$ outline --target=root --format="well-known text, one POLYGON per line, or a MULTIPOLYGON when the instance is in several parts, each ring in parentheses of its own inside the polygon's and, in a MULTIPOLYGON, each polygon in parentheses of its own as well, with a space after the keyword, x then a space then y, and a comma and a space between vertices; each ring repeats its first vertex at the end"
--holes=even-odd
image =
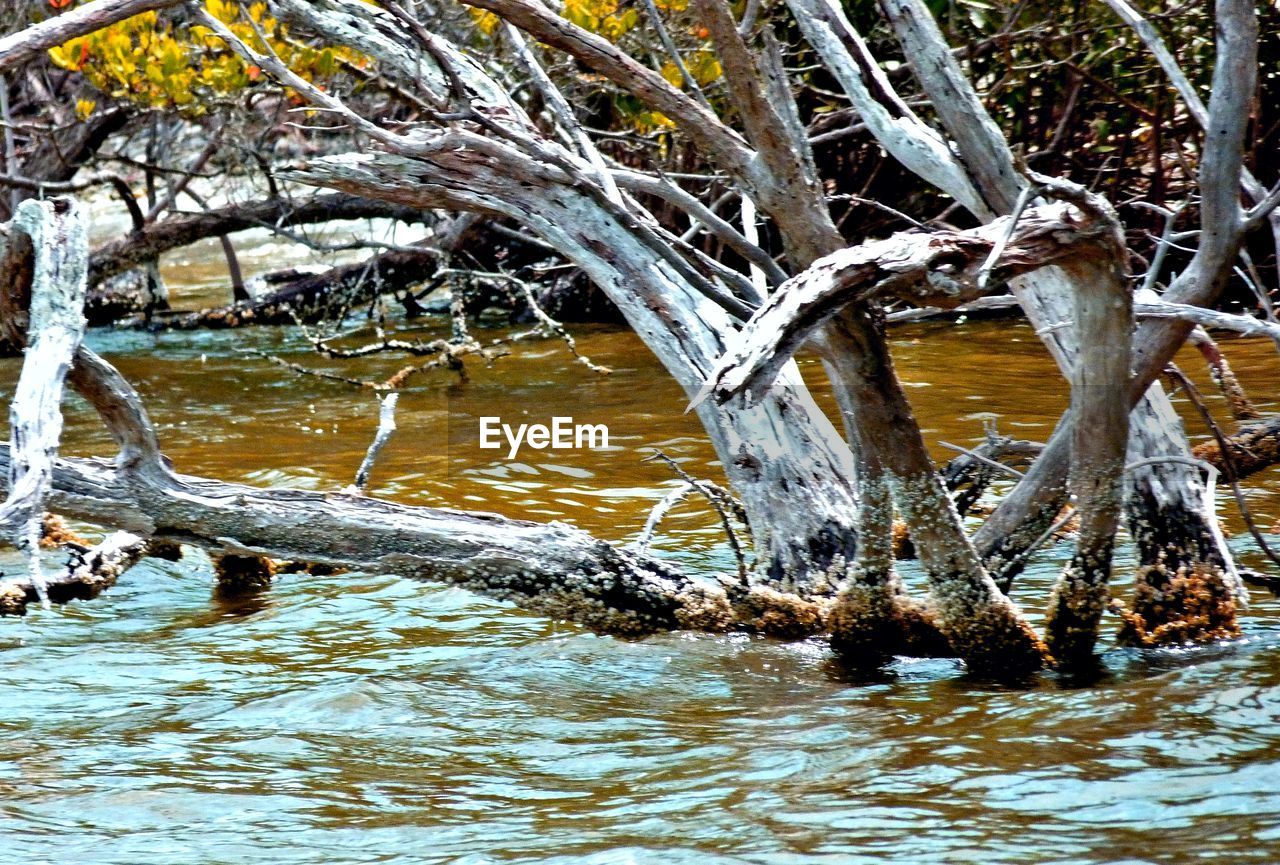
POLYGON ((217 591, 224 596, 257 592, 269 587, 277 571, 277 564, 270 559, 263 557, 228 554, 214 558, 213 562, 217 581, 217 591))
POLYGON ((40 543, 42 549, 55 549, 68 544, 86 548, 92 546, 92 544, 71 530, 61 516, 47 511, 43 516, 40 543))
POLYGON ((832 606, 830 599, 818 598, 805 598, 764 586, 753 586, 743 591, 737 584, 729 588, 736 628, 788 640, 802 639, 825 631, 832 606))
POLYGON ((1132 610, 1122 610, 1123 625, 1118 636, 1119 642, 1126 645, 1146 647, 1182 645, 1211 642, 1240 636, 1234 593, 1221 567, 1198 562, 1188 567, 1183 565, 1171 574, 1163 564, 1149 565, 1139 573, 1132 610))

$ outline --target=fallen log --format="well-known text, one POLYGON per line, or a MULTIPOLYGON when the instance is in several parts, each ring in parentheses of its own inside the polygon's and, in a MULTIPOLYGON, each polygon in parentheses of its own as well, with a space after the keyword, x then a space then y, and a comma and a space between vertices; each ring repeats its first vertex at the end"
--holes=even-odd
MULTIPOLYGON (((737 624, 724 587, 717 582, 694 579, 658 559, 625 552, 563 523, 542 524, 487 514, 405 506, 354 495, 263 489, 174 474, 138 473, 120 470, 101 460, 65 459, 57 462, 49 504, 55 511, 77 519, 198 546, 217 554, 292 559, 447 583, 557 618, 577 622, 600 632, 633 636, 673 629, 725 630, 737 624)), ((0 451, 0 468, 9 469, 10 450, 0 451)))
POLYGON ((176 215, 120 237, 93 250, 89 263, 89 284, 95 286, 108 276, 139 266, 171 250, 189 245, 203 239, 261 227, 306 225, 344 219, 391 218, 409 222, 421 222, 425 218, 423 210, 343 193, 318 194, 299 201, 276 197, 243 204, 232 204, 200 213, 176 215))
POLYGON ((341 315, 343 311, 367 304, 380 295, 393 293, 417 286, 430 277, 439 263, 440 252, 437 248, 418 251, 398 250, 382 253, 362 262, 339 266, 318 274, 303 275, 280 289, 258 299, 196 311, 161 311, 148 315, 132 315, 114 322, 115 327, 182 330, 231 328, 250 325, 289 325, 298 322, 313 323, 341 315))

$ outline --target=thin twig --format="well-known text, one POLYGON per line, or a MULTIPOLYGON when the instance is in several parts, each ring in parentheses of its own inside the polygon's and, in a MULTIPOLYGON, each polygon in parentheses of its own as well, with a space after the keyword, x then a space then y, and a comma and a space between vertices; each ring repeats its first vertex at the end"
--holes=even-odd
POLYGON ((967 455, 991 467, 1009 474, 1015 478, 1021 479, 1025 474, 1018 470, 982 455, 971 449, 967 448, 943 441, 938 441, 939 445, 947 448, 967 455))
POLYGON ((730 510, 749 533, 749 524, 744 507, 731 493, 718 485, 706 480, 699 480, 692 477, 674 460, 658 449, 653 449, 653 455, 645 461, 661 460, 666 463, 685 483, 705 497, 720 516, 722 527, 737 560, 740 582, 744 588, 749 584, 749 570, 743 549, 729 515, 730 510))

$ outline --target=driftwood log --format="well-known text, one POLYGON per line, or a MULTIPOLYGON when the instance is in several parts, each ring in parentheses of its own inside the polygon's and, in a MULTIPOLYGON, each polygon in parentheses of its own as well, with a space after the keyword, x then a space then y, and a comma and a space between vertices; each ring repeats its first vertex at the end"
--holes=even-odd
MULTIPOLYGON (((149 541, 139 536, 125 531, 115 531, 94 548, 72 549, 73 561, 63 573, 50 576, 44 580, 43 592, 51 603, 64 604, 74 600, 91 600, 115 584, 119 577, 149 552, 149 541)), ((40 601, 41 587, 30 577, 0 582, 0 616, 25 615, 28 605, 40 601)))

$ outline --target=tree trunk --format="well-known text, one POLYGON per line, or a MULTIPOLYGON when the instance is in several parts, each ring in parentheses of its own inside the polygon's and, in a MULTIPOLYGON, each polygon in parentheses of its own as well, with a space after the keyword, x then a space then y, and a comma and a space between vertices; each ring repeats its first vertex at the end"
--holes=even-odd
MULTIPOLYGON (((793 8, 810 41, 819 49, 879 141, 902 162, 984 218, 1013 209, 1024 185, 1006 142, 961 71, 925 5, 917 0, 889 0, 883 7, 917 76, 956 147, 956 155, 898 98, 840 9, 824 0, 793 0, 793 8)), ((1203 509, 1203 485, 1197 472, 1185 463, 1188 448, 1180 426, 1167 423, 1173 409, 1157 383, 1145 393, 1135 411, 1132 452, 1143 465, 1130 475, 1130 523, 1137 526, 1163 523, 1177 528, 1177 545, 1219 566, 1231 560, 1224 546, 1201 542, 1212 537, 1214 516, 1203 509)), ((1067 497, 1065 453, 1028 474, 1044 482, 1019 485, 975 536, 975 544, 1003 587, 1007 587, 1021 565, 1023 553, 1057 517, 1067 497)), ((1010 280, 1014 293, 1065 374, 1073 368, 1079 328, 1061 326, 1072 318, 1071 298, 1084 287, 1061 271, 1049 269, 1010 280)), ((1161 554, 1154 544, 1140 543, 1142 560, 1151 563, 1161 554)))
MULTIPOLYGON (((445 207, 494 213, 520 221, 585 271, 608 295, 685 391, 692 396, 724 349, 722 338, 734 328, 728 314, 685 282, 597 201, 516 152, 505 151, 501 157, 516 164, 500 165, 493 156, 469 156, 484 140, 464 142, 445 134, 433 151, 413 160, 387 154, 314 163, 300 180, 419 207, 445 207)), ((758 402, 699 406, 698 413, 750 518, 762 575, 771 587, 804 595, 829 595, 844 574, 832 570, 852 560, 856 551, 856 502, 847 450, 815 405, 793 368, 777 386, 758 402)))
POLYGON ((0 507, 0 535, 26 553, 32 583, 43 600, 45 589, 39 557, 45 499, 48 494, 62 429, 61 403, 65 378, 84 333, 83 308, 87 246, 87 231, 74 200, 61 198, 48 201, 25 201, 20 204, 10 228, 9 246, 3 256, 14 272, 30 277, 26 287, 10 283, 0 295, 0 324, 13 344, 27 343, 23 367, 10 408, 11 449, 12 461, 8 468, 9 497, 0 507), (29 257, 30 265, 17 263, 29 257))
POLYGON ((1080 346, 1072 373, 1071 403, 1075 419, 1070 483, 1078 505, 1079 527, 1075 552, 1051 594, 1045 630, 1048 648, 1060 665, 1078 667, 1092 660, 1101 618, 1109 600, 1108 585, 1116 533, 1122 509, 1122 492, 1130 413, 1125 399, 1130 368, 1130 343, 1132 324, 1132 297, 1125 282, 1123 241, 1117 226, 1112 260, 1091 264, 1081 260, 1071 265, 1073 281, 1077 288, 1074 318, 1080 346))

